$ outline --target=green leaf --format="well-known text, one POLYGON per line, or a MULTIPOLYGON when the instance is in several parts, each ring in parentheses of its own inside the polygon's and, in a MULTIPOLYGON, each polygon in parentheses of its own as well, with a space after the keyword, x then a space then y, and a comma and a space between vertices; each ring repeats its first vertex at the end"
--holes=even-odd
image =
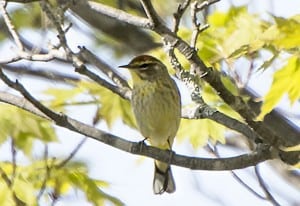
POLYGON ((192 120, 182 119, 181 122, 179 130, 177 134, 177 138, 180 142, 181 141, 187 138, 189 139, 194 148, 198 148, 203 146, 207 144, 208 139, 210 139, 213 143, 220 142, 223 144, 225 143, 225 139, 224 135, 225 131, 225 127, 211 120, 207 119, 192 120))
POLYGON ((218 60, 221 58, 220 53, 217 48, 218 46, 218 42, 217 38, 212 38, 212 33, 210 30, 206 30, 199 35, 198 40, 196 46, 198 49, 197 53, 201 58, 204 61, 210 65, 212 65, 215 69, 219 69, 220 67, 218 60))
POLYGON ((35 191, 36 191, 30 182, 27 181, 20 176, 18 176, 15 180, 13 185, 13 189, 17 197, 25 203, 32 206, 37 205, 36 200, 35 191))
POLYGON ((76 97, 83 93, 84 93, 84 89, 79 87, 72 87, 70 88, 50 88, 44 91, 44 94, 49 95, 53 97, 50 101, 47 101, 51 104, 49 106, 56 109, 60 109, 62 111, 66 105, 72 105, 76 101, 76 97))
POLYGON ((93 205, 98 206, 104 205, 105 202, 108 201, 117 206, 124 205, 120 200, 114 197, 109 195, 104 192, 98 187, 99 181, 96 181, 90 178, 85 174, 77 171, 73 171, 75 172, 69 173, 67 174, 70 181, 73 185, 84 192, 87 198, 93 205))
POLYGON ((28 112, 13 106, 4 104, 0 104, 0 114, 1 112, 0 123, 1 130, 0 137, 0 142, 4 142, 8 137, 14 138, 16 147, 21 150, 27 155, 31 154, 33 141, 38 139, 44 142, 49 142, 58 141, 53 127, 50 122, 46 120, 32 114, 28 112))
POLYGON ((99 86, 97 83, 88 81, 80 81, 75 88, 61 89, 49 89, 45 91, 45 93, 54 97, 50 102, 52 107, 60 108, 64 109, 65 106, 72 105, 77 104, 75 105, 81 104, 80 101, 85 105, 87 104, 81 100, 83 99, 79 97, 83 95, 88 95, 92 101, 88 102, 88 104, 96 104, 99 109, 97 111, 97 117, 93 118, 98 121, 98 120, 104 119, 110 128, 114 122, 118 119, 122 119, 124 123, 131 127, 135 127, 135 122, 129 101, 125 100, 112 92, 106 88, 99 86))
POLYGON ((227 27, 234 21, 235 17, 246 12, 247 12, 247 7, 243 6, 239 7, 231 7, 229 11, 228 12, 224 12, 216 11, 211 15, 208 16, 208 23, 213 27, 227 27))
POLYGON ((228 90, 234 95, 237 96, 239 95, 239 91, 237 87, 232 81, 229 77, 222 75, 221 78, 221 80, 223 84, 226 88, 228 90))
POLYGON ((109 90, 103 87, 101 87, 95 83, 91 82, 80 82, 82 87, 87 89, 90 94, 97 98, 99 102, 100 108, 97 115, 101 118, 105 120, 108 126, 111 127, 114 122, 118 119, 121 118, 124 123, 131 127, 135 127, 135 121, 131 107, 130 102, 120 97, 109 90))
MULTIPOLYGON (((202 96, 204 101, 210 106, 227 115, 233 118, 237 119, 241 121, 243 118, 234 110, 223 101, 217 93, 209 84, 205 83, 202 86, 202 96)), ((226 80, 225 76, 222 81, 227 89, 235 95, 236 94, 238 94, 238 91, 235 85, 228 79, 226 80)))
POLYGON ((300 36, 300 21, 298 16, 295 16, 287 19, 280 17, 274 17, 276 24, 274 25, 269 26, 263 33, 260 38, 262 40, 266 42, 266 44, 271 45, 279 51, 281 51, 284 49, 290 51, 294 50, 299 51, 300 41, 299 34, 300 36))
POLYGON ((299 39, 300 33, 300 22, 293 18, 286 19, 279 17, 274 17, 274 18, 276 22, 277 28, 279 31, 279 35, 275 38, 273 42, 277 47, 287 49, 295 48, 299 48, 300 44, 300 37, 299 39))
POLYGON ((222 50, 224 53, 224 57, 230 58, 234 58, 235 59, 243 55, 251 53, 260 49, 264 44, 263 42, 259 40, 259 36, 260 36, 263 30, 262 31, 261 21, 259 21, 256 17, 245 12, 236 17, 235 21, 234 22, 234 26, 237 28, 224 40, 223 44, 223 48, 222 50), (239 26, 242 25, 244 26, 239 26))
POLYGON ((299 82, 300 78, 300 60, 297 56, 293 56, 291 57, 290 57, 286 65, 284 66, 279 70, 275 72, 273 78, 273 82, 269 91, 264 98, 264 101, 261 110, 261 112, 257 118, 257 120, 262 120, 266 114, 270 112, 276 105, 285 93, 287 93, 292 105, 300 96, 300 86, 299 82))
POLYGON ((267 60, 263 62, 263 63, 260 67, 259 66, 257 70, 261 70, 262 69, 264 70, 270 67, 277 58, 279 54, 278 52, 272 52, 274 53, 272 57, 267 60))
MULTIPOLYGON (((91 178, 88 176, 89 172, 85 163, 80 161, 70 161, 62 167, 55 167, 63 160, 49 158, 47 161, 49 171, 47 172, 45 160, 36 160, 31 164, 24 166, 17 165, 17 176, 15 176, 14 183, 12 188, 18 198, 27 204, 32 206, 37 205, 36 200, 36 195, 40 190, 46 179, 46 189, 44 190, 53 192, 57 195, 62 197, 65 195, 69 195, 70 189, 79 189, 86 195, 88 200, 96 206, 103 205, 108 202, 118 206, 123 204, 120 200, 103 192, 101 189, 110 186, 107 182, 91 178)), ((11 192, 2 180, 0 182, 0 205, 13 205, 11 196, 11 192), (4 192, 8 190, 8 194, 4 192)), ((13 164, 9 162, 0 162, 0 167, 10 179, 13 173, 13 164)), ((43 196, 48 197, 47 191, 43 196)))
POLYGON ((13 199, 11 190, 9 189, 8 188, 7 184, 3 181, 1 179, 0 184, 0 205, 3 206, 14 206, 14 201, 13 199))
MULTIPOLYGON (((208 21, 211 25, 210 29, 208 30, 210 39, 214 39, 216 42, 214 47, 218 49, 219 56, 225 59, 236 59, 247 54, 251 54, 259 50, 264 46, 264 42, 259 38, 262 33, 264 28, 263 23, 258 17, 248 12, 246 7, 239 7, 230 9, 227 13, 215 12, 209 16, 208 21)), ((199 38, 203 35, 201 34, 199 38)))
POLYGON ((25 27, 32 28, 40 28, 44 25, 42 25, 43 21, 41 20, 42 18, 42 13, 38 4, 34 3, 33 4, 22 6, 12 12, 11 17, 13 21, 13 24, 18 28, 27 28, 25 27))

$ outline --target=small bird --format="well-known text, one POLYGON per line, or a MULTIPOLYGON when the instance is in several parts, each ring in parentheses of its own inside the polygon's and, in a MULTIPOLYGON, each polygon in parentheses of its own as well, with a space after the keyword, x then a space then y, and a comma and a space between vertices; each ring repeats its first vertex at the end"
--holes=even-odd
MULTIPOLYGON (((122 68, 128 68, 132 76, 133 83, 133 87, 131 101, 133 112, 135 116, 138 128, 142 135, 149 141, 152 146, 162 149, 171 150, 172 145, 180 123, 181 115, 181 100, 179 91, 175 82, 170 76, 165 65, 157 59, 148 55, 142 55, 133 58, 128 65, 119 66, 122 68)), ((155 194, 161 194, 165 192, 172 193, 176 190, 175 184, 170 165, 166 163, 158 161, 155 161, 155 168, 153 184, 153 190, 155 194)))

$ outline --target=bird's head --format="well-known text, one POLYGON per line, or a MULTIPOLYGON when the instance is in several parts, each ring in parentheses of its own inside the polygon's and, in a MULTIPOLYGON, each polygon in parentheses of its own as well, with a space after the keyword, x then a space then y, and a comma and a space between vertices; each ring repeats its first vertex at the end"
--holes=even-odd
POLYGON ((168 73, 166 67, 162 62, 155 58, 151 56, 147 55, 142 55, 134 58, 128 63, 130 64, 119 66, 120 67, 129 69, 132 75, 134 83, 145 80, 151 81, 155 81, 155 80, 160 78, 167 74, 168 76, 168 73))

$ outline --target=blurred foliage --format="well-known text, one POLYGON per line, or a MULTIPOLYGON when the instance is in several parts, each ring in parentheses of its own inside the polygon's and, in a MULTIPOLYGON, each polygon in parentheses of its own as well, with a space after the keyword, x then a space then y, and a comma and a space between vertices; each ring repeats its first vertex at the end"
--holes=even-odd
MULTIPOLYGON (((198 53, 207 65, 211 65, 216 69, 221 69, 221 64, 223 71, 227 64, 228 70, 233 70, 236 62, 243 58, 245 63, 245 58, 254 62, 262 62, 260 66, 256 70, 275 68, 279 70, 274 73, 273 83, 268 93, 264 99, 262 109, 258 119, 260 120, 276 106, 283 94, 287 94, 292 104, 299 99, 299 73, 299 59, 300 37, 299 39, 300 14, 286 19, 281 17, 270 16, 274 22, 263 20, 257 15, 248 12, 247 7, 232 7, 226 12, 215 11, 207 17, 210 28, 201 33, 197 43, 198 53), (275 62, 281 58, 285 59, 288 63, 281 68, 276 68, 275 62), (263 59, 266 57, 262 54, 267 51, 271 54, 271 58, 263 59)), ((235 95, 240 95, 231 80, 226 77, 222 77, 223 84, 235 95)), ((183 28, 179 33, 183 39, 190 41, 191 33, 191 29, 183 28)), ((207 96, 207 91, 204 87, 203 92, 203 96, 207 96)))
POLYGON ((13 20, 13 22, 17 29, 22 29, 31 28, 40 29, 43 25, 43 19, 44 17, 42 13, 38 4, 36 3, 32 3, 34 4, 28 4, 24 6, 16 8, 14 11, 13 13, 12 11, 11 17, 13 20))
POLYGON ((51 123, 44 119, 23 110, 9 105, 0 104, 0 111, 1 115, 0 122, 0 143, 4 143, 6 141, 11 138, 14 140, 15 147, 23 152, 26 156, 31 156, 32 152, 32 148, 34 141, 39 140, 45 143, 57 141, 57 138, 53 127, 51 123))
POLYGON ((49 158, 46 160, 35 160, 31 163, 25 166, 23 165, 14 165, 8 162, 4 162, 0 163, 1 173, 4 173, 11 181, 12 187, 11 185, 9 190, 7 183, 0 179, 0 205, 13 205, 13 195, 14 195, 28 205, 34 206, 35 205, 39 205, 39 201, 50 201, 52 196, 53 197, 62 199, 76 190, 83 192, 88 200, 94 205, 97 206, 105 205, 106 202, 110 202, 114 205, 124 205, 120 200, 107 194, 100 189, 110 186, 107 182, 102 181, 89 177, 87 167, 84 162, 75 161, 69 162, 63 166, 59 166, 62 160, 58 159, 49 158), (37 200, 37 194, 41 193, 42 194, 37 200), (17 173, 13 174, 16 169, 17 173))
POLYGON ((4 179, 0 179, 0 205, 14 205, 14 195, 19 199, 28 205, 39 205, 36 196, 43 187, 45 191, 44 198, 49 199, 49 195, 54 193, 57 197, 61 198, 71 193, 73 188, 82 191, 93 205, 104 205, 105 202, 109 201, 114 205, 124 205, 118 199, 107 194, 100 189, 102 187, 107 187, 108 183, 98 180, 89 177, 87 167, 83 162, 73 161, 59 167, 57 166, 63 160, 48 158, 46 167, 46 160, 38 160, 32 157, 34 141, 40 141, 46 144, 50 142, 57 142, 57 137, 51 122, 34 115, 28 112, 12 106, 4 104, 0 104, 0 111, 1 115, 0 122, 0 139, 1 143, 11 141, 16 152, 22 151, 28 158, 31 162, 25 166, 14 163, 6 162, 0 162, 0 174, 5 174, 11 182, 11 186, 7 185, 4 179))
POLYGON ((287 61, 286 65, 285 65, 280 69, 274 73, 273 82, 271 87, 268 93, 266 94, 264 102, 262 107, 262 111, 258 117, 259 120, 261 120, 263 116, 271 111, 279 101, 285 93, 286 94, 287 94, 289 99, 292 105, 296 100, 298 100, 300 96, 300 88, 299 84, 300 76, 300 58, 295 56, 291 56, 287 61))
POLYGON ((209 140, 214 144, 218 142, 224 144, 225 144, 225 138, 224 134, 225 130, 225 127, 211 120, 207 119, 192 120, 182 119, 181 121, 179 130, 177 134, 177 138, 180 142, 188 138, 192 145, 195 149, 199 149, 201 147, 206 145, 208 140, 209 140))

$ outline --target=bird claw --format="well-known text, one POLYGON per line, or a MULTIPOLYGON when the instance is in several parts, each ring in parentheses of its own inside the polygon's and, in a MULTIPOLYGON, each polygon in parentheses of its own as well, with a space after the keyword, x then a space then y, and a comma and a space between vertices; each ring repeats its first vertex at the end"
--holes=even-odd
POLYGON ((142 152, 144 144, 145 145, 147 144, 145 142, 148 138, 147 137, 142 140, 137 143, 140 145, 140 152, 142 152))

